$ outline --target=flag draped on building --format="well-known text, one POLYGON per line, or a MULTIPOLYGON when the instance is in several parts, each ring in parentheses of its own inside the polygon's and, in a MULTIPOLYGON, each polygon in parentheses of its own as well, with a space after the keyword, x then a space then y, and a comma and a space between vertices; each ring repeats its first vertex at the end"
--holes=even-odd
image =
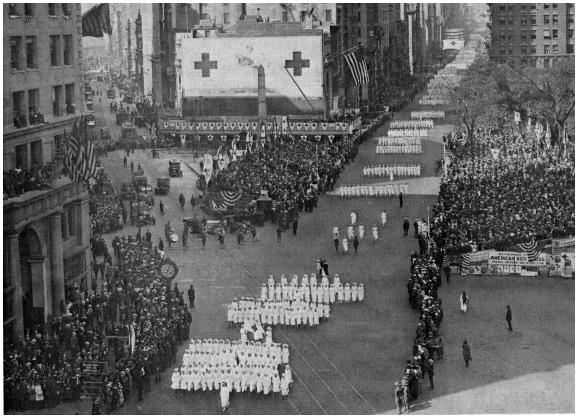
POLYGON ((92 8, 82 16, 82 36, 101 37, 105 34, 112 35, 112 27, 110 21, 109 3, 103 3, 92 8))
POLYGON ((72 130, 70 134, 64 136, 63 153, 64 167, 71 180, 76 181, 82 180, 88 182, 91 178, 95 178, 97 173, 97 166, 96 151, 93 143, 88 138, 86 130, 86 120, 84 116, 78 121, 74 121, 72 130))
POLYGON ((369 76, 367 66, 367 62, 364 60, 358 61, 353 51, 350 53, 345 55, 344 58, 348 65, 354 80, 355 86, 365 85, 369 83, 369 76))

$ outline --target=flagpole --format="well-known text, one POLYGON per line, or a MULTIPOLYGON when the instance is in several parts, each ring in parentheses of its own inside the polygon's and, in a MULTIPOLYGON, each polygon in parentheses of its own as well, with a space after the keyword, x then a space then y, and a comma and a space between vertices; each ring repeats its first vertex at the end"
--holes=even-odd
POLYGON ((429 206, 427 207, 428 217, 428 228, 427 235, 428 253, 430 250, 430 219, 429 206))

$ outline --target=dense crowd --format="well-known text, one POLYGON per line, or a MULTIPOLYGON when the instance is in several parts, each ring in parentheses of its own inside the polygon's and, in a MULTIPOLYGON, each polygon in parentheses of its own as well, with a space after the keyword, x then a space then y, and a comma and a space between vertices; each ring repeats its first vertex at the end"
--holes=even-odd
POLYGON ((425 252, 421 255, 412 252, 411 259, 411 276, 407 283, 408 301, 412 308, 420 312, 420 316, 414 339, 412 352, 413 356, 412 360, 407 360, 401 381, 395 383, 395 394, 398 413, 409 412, 410 408, 409 401, 417 401, 422 391, 422 380, 428 375, 430 383, 430 389, 434 390, 435 361, 444 357, 444 344, 440 331, 440 327, 443 317, 442 300, 438 298, 437 291, 441 284, 441 272, 439 267, 443 258, 441 252, 435 250, 429 254, 425 252))
POLYGON ((146 243, 142 243, 131 237, 123 237, 118 240, 115 251, 119 254, 120 267, 109 268, 103 279, 103 292, 81 292, 76 284, 67 291, 65 304, 66 312, 61 318, 54 319, 50 334, 34 333, 11 344, 5 340, 4 349, 4 377, 5 411, 12 410, 22 412, 28 409, 51 408, 63 402, 79 400, 86 377, 82 364, 87 361, 108 363, 111 357, 116 367, 108 369, 102 395, 96 398, 99 411, 109 413, 120 407, 136 387, 141 398, 143 392, 150 390, 151 376, 155 375, 155 381, 160 381, 160 372, 174 362, 178 344, 187 337, 191 318, 179 295, 173 293, 167 298, 166 287, 156 271, 161 258, 146 243), (133 343, 128 343, 130 335, 134 336, 133 343))
POLYGON ((259 197, 261 190, 268 190, 274 209, 271 216, 274 221, 283 217, 291 219, 304 208, 306 199, 312 201, 311 210, 317 205, 317 195, 333 190, 336 181, 346 165, 354 160, 360 143, 370 136, 370 135, 384 119, 380 118, 363 125, 360 131, 347 137, 341 137, 329 142, 317 143, 306 141, 299 141, 290 136, 283 136, 278 140, 257 149, 241 158, 231 162, 224 170, 219 171, 211 183, 211 187, 216 190, 240 191, 246 194, 259 197))
POLYGON ((121 230, 126 220, 126 211, 122 205, 122 201, 118 196, 116 190, 110 181, 105 176, 90 188, 91 199, 89 205, 89 213, 91 217, 91 226, 93 235, 104 234, 121 230))
POLYGON ((3 191, 4 199, 15 197, 30 191, 39 190, 45 190, 51 188, 51 183, 54 177, 60 175, 55 171, 63 168, 55 162, 51 162, 40 167, 33 166, 30 170, 17 168, 6 171, 3 175, 3 191))
POLYGON ((528 134, 515 128, 507 129, 478 128, 472 142, 466 132, 454 132, 446 135, 446 145, 454 156, 440 187, 439 202, 433 209, 432 236, 439 246, 466 251, 469 245, 477 245, 477 249, 490 249, 503 250, 512 245, 529 241, 550 238, 556 233, 574 235, 575 163, 573 159, 563 160, 554 149, 544 149, 528 134))

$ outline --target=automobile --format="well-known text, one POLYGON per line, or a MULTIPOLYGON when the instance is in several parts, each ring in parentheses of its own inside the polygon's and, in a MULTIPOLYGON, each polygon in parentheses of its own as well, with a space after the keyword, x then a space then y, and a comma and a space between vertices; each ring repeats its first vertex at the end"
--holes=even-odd
POLYGON ((108 127, 101 127, 100 130, 100 139, 103 140, 111 140, 111 135, 108 127))
POLYGON ((131 183, 123 183, 121 187, 121 195, 123 199, 127 199, 132 200, 136 199, 136 191, 133 184, 131 183))
POLYGON ((202 173, 198 179, 197 179, 196 183, 196 187, 200 190, 204 190, 206 187, 206 179, 204 175, 202 173))
POLYGON ((148 180, 146 176, 134 176, 133 179, 133 183, 138 193, 148 193, 152 192, 152 187, 148 185, 148 180))
POLYGON ((116 98, 116 93, 114 89, 115 88, 107 90, 107 96, 108 98, 112 98, 112 99, 116 98))
POLYGON ((156 219, 154 214, 150 213, 148 209, 145 205, 137 203, 132 203, 131 206, 130 217, 131 221, 131 225, 142 226, 151 224, 154 225, 156 224, 156 219))
POLYGON ((170 177, 182 177, 182 174, 181 165, 180 161, 171 161, 170 159, 169 164, 169 173, 170 177))
POLYGON ((137 193, 137 201, 148 206, 150 208, 149 209, 153 207, 155 202, 154 194, 150 193, 137 193))
POLYGON ((124 97, 124 102, 128 104, 130 104, 134 103, 134 98, 133 96, 129 94, 125 94, 124 97))
POLYGON ((122 111, 118 110, 116 114, 116 121, 117 125, 122 125, 128 120, 129 116, 127 112, 126 111, 122 111))
POLYGON ((97 76, 97 82, 104 82, 104 78, 101 76, 97 76))
POLYGON ((92 99, 88 100, 87 98, 86 103, 88 112, 89 111, 93 111, 94 107, 92 99))
POLYGON ((123 123, 122 124, 122 132, 121 137, 123 140, 128 138, 129 137, 133 134, 138 136, 135 125, 129 122, 125 122, 123 123))
POLYGON ((137 115, 134 122, 137 127, 146 127, 146 121, 144 117, 145 116, 137 115))
POLYGON ((155 194, 158 195, 167 195, 170 189, 170 178, 166 178, 161 178, 157 179, 157 186, 155 189, 155 194))

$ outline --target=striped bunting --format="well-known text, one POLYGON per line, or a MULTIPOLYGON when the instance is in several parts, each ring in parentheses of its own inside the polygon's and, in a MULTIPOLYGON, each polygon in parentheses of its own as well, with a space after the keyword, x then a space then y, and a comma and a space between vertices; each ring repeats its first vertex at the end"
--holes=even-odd
POLYGON ((101 37, 105 34, 112 35, 112 27, 110 21, 109 3, 104 3, 96 6, 91 9, 82 16, 82 36, 101 37))
POLYGON ((469 269, 470 263, 470 253, 465 253, 467 254, 462 254, 461 263, 461 267, 462 271, 466 271, 469 269))
POLYGON ((353 52, 343 56, 348 65, 350 70, 356 86, 365 85, 369 83, 369 76, 367 68, 367 64, 365 60, 358 61, 354 53, 353 52))
POLYGON ((227 191, 221 191, 220 194, 223 200, 223 202, 226 206, 231 207, 235 206, 236 203, 241 199, 242 195, 242 193, 227 191))

